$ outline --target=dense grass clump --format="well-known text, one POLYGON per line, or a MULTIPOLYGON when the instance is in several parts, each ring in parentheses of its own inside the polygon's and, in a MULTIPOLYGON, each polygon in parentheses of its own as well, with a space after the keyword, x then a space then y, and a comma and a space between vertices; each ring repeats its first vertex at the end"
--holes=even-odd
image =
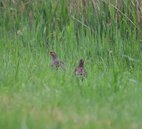
POLYGON ((1 0, 0 3, 0 128, 7 129, 79 129, 115 129, 140 129, 142 126, 142 102, 141 104, 142 96, 141 92, 142 90, 142 51, 141 36, 142 32, 141 23, 141 6, 142 2, 138 0, 99 0, 101 1, 93 0, 41 0, 32 1, 28 0, 1 0), (65 63, 68 69, 64 70, 61 69, 57 70, 52 69, 50 65, 51 60, 49 52, 54 50, 65 63), (74 75, 74 69, 78 64, 79 59, 85 59, 85 68, 87 71, 87 78, 82 81, 74 75))

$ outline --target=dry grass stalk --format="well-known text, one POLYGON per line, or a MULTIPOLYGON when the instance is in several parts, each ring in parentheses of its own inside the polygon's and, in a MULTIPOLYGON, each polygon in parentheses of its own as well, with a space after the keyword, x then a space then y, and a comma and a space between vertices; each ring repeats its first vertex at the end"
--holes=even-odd
POLYGON ((142 23, 142 1, 140 0, 136 0, 137 13, 138 23, 142 23))
POLYGON ((72 12, 75 12, 76 15, 80 15, 81 17, 82 13, 82 0, 70 0, 69 5, 69 14, 72 14, 72 12))

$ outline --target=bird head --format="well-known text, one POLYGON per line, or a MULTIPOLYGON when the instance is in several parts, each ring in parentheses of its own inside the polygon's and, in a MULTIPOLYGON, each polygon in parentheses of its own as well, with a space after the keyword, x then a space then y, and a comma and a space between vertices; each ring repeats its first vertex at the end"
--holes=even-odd
POLYGON ((53 59, 56 59, 57 58, 57 54, 55 52, 51 51, 50 54, 53 59))
POLYGON ((79 67, 83 67, 84 65, 84 60, 82 59, 80 59, 79 63, 79 67))

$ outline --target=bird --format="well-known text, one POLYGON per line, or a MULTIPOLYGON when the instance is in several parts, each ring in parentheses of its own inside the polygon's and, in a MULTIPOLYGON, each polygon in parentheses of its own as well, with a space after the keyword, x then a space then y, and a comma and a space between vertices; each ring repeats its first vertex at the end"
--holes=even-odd
POLYGON ((87 78, 87 73, 84 67, 84 60, 82 59, 79 60, 79 65, 75 68, 74 73, 75 75, 82 78, 82 81, 86 76, 87 78))
POLYGON ((57 55, 54 51, 50 51, 50 55, 52 59, 51 66, 56 69, 59 69, 60 67, 64 69, 65 69, 65 65, 64 62, 59 59, 57 55))

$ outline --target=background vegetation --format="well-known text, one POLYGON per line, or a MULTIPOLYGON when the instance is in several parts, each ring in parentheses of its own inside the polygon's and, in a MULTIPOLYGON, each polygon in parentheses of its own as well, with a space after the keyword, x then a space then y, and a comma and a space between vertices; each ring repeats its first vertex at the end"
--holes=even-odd
POLYGON ((35 0, 0 0, 0 128, 11 129, 74 129, 95 129, 93 128, 102 129, 140 129, 142 126, 142 102, 141 104, 142 96, 141 92, 142 90, 142 51, 142 37, 142 4, 141 0, 35 0), (50 67, 50 58, 48 53, 52 50, 56 51, 61 59, 67 64, 67 71, 60 70, 56 71, 50 67), (74 69, 81 57, 85 60, 85 67, 89 76, 83 82, 76 78, 73 74, 74 69))

